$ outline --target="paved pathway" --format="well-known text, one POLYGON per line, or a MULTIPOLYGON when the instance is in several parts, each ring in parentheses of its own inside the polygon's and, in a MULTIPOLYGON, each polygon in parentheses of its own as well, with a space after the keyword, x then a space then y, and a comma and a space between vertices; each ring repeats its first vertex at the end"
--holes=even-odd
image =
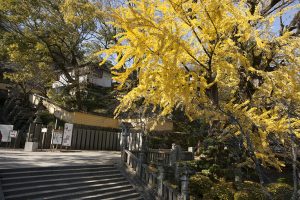
POLYGON ((120 152, 110 151, 91 151, 69 152, 58 152, 60 151, 52 152, 25 152, 21 150, 12 150, 0 149, 0 169, 7 168, 13 168, 36 167, 58 166, 75 165, 91 165, 110 164, 119 163, 120 159, 120 152))

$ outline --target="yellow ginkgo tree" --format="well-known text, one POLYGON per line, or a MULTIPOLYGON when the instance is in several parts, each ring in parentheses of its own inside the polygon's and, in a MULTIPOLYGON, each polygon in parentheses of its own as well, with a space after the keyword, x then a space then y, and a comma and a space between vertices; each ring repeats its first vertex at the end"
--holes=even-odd
MULTIPOLYGON (((142 102, 145 107, 149 107, 158 112, 161 119, 172 113, 174 109, 182 109, 191 120, 201 118, 208 120, 217 120, 231 123, 225 127, 231 133, 241 136, 257 170, 261 171, 261 165, 270 165, 280 169, 283 164, 276 158, 269 145, 268 138, 271 134, 281 139, 286 138, 292 128, 294 134, 299 137, 300 120, 295 116, 289 117, 282 102, 296 102, 300 100, 300 44, 297 15, 290 25, 281 25, 276 33, 273 25, 275 21, 282 19, 282 15, 299 9, 299 5, 293 1, 268 1, 198 0, 130 0, 127 6, 116 9, 111 15, 114 19, 113 25, 121 31, 117 36, 118 44, 107 50, 99 52, 108 59, 115 58, 117 64, 113 67, 114 79, 120 83, 119 89, 126 87, 128 78, 134 73, 138 73, 137 84, 126 95, 122 96, 120 104, 116 111, 117 115, 128 110, 134 106, 136 102, 142 102)), ((263 180, 259 172, 261 184, 263 180)))

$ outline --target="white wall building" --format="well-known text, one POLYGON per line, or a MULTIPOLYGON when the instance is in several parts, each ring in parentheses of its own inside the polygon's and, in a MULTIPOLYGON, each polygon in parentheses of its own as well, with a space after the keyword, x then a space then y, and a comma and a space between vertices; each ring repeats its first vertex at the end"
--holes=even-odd
MULTIPOLYGON (((112 76, 109 69, 105 67, 99 68, 101 67, 95 66, 88 66, 80 69, 79 76, 79 82, 82 83, 89 83, 95 85, 95 86, 110 87, 112 86, 112 76)), ((52 88, 58 89, 58 88, 66 86, 70 84, 72 84, 67 81, 68 80, 64 74, 62 74, 58 77, 58 81, 57 81, 52 84, 52 88)), ((68 73, 73 77, 75 77, 75 73, 74 70, 73 70, 68 73)))

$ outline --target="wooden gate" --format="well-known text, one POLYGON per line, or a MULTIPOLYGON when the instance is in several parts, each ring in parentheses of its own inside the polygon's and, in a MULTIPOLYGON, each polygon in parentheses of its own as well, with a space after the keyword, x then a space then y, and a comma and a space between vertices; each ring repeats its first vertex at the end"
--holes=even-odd
MULTIPOLYGON (((120 129, 111 129, 98 127, 94 127, 74 124, 73 129, 72 135, 71 150, 107 150, 120 151, 120 129)), ((51 144, 52 131, 53 127, 47 127, 47 133, 43 134, 41 131, 43 126, 39 124, 31 123, 29 134, 33 135, 31 137, 39 143, 39 148, 49 149, 51 144)))

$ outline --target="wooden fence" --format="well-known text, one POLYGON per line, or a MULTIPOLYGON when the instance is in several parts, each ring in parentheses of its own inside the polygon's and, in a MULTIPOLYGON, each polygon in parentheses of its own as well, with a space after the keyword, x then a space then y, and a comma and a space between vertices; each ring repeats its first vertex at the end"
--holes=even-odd
POLYGON ((75 126, 73 131, 71 147, 72 149, 93 150, 120 150, 120 132, 111 130, 95 128, 94 129, 90 129, 85 127, 77 127, 75 126))
MULTIPOLYGON (((72 140, 70 149, 75 150, 109 150, 120 151, 120 131, 117 129, 108 129, 96 127, 87 126, 79 125, 74 124, 72 135, 72 140)), ((30 126, 29 132, 32 136, 31 137, 39 143, 39 149, 49 149, 51 145, 52 132, 53 128, 52 126, 47 127, 47 133, 42 133, 41 131, 43 127, 41 124, 36 124, 32 123, 30 126)), ((60 146, 57 147, 60 148, 60 146)))

